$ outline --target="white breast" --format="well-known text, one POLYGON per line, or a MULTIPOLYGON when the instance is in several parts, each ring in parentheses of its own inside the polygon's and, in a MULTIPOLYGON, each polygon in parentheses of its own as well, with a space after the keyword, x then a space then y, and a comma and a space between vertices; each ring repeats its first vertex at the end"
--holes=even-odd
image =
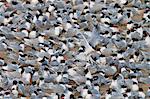
POLYGON ((138 91, 139 89, 138 85, 137 84, 133 84, 135 85, 132 85, 132 91, 138 91))
POLYGON ((29 38, 36 38, 36 31, 31 31, 29 34, 29 38))
POLYGON ((31 76, 31 74, 29 73, 23 73, 22 76, 24 79, 25 80, 28 82, 30 82, 31 76))

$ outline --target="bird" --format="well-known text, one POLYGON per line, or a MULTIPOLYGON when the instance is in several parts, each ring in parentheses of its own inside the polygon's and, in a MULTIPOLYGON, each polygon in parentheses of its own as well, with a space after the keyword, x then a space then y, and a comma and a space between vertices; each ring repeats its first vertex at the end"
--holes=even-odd
POLYGON ((48 10, 50 12, 51 12, 55 9, 55 5, 53 3, 49 5, 48 10))
POLYGON ((63 30, 62 26, 57 24, 54 24, 55 28, 54 26, 54 32, 57 37, 59 35, 61 30, 63 30))
POLYGON ((93 98, 92 93, 92 92, 88 90, 87 95, 86 94, 85 99, 92 99, 93 98))
POLYGON ((32 18, 34 19, 31 21, 35 24, 36 23, 38 19, 36 15, 32 18))
POLYGON ((19 65, 15 62, 14 61, 10 64, 5 63, 2 67, 3 70, 10 71, 14 71, 18 69, 19 69, 19 65))
POLYGON ((128 22, 127 25, 127 29, 130 30, 133 28, 134 24, 132 20, 128 22))
POLYGON ((3 99, 3 94, 0 94, 0 98, 3 99))
POLYGON ((139 92, 138 93, 140 98, 145 99, 146 96, 143 89, 141 88, 139 88, 139 92))
POLYGON ((65 95, 64 99, 66 99, 70 98, 70 97, 73 93, 73 89, 72 88, 68 88, 68 90, 66 91, 64 95, 65 95))
POLYGON ((127 89, 127 86, 125 85, 121 85, 121 90, 120 88, 121 92, 121 93, 125 93, 127 89))
MULTIPOLYGON (((43 76, 44 78, 48 78, 50 75, 49 69, 46 67, 45 67, 43 72, 43 76)), ((38 77, 38 74, 37 75, 38 77)))
POLYGON ((58 99, 59 98, 59 94, 57 93, 51 93, 50 97, 53 99, 58 99))
POLYGON ((93 92, 93 96, 97 99, 101 97, 101 94, 99 90, 100 90, 99 84, 95 83, 97 84, 94 84, 92 94, 93 92))
POLYGON ((44 82, 44 77, 40 77, 39 82, 39 87, 40 87, 44 84, 45 80, 44 82))
POLYGON ((91 79, 93 78, 91 72, 87 69, 83 72, 85 73, 85 77, 91 79))
POLYGON ((30 2, 33 4, 37 4, 38 2, 38 0, 31 0, 30 2))
POLYGON ((71 21, 67 21, 64 29, 67 31, 68 31, 68 29, 72 28, 72 26, 71 21))
POLYGON ((146 21, 143 22, 150 22, 150 11, 149 10, 145 10, 143 15, 143 19, 146 21))
POLYGON ((21 47, 21 51, 24 51, 25 50, 25 46, 24 42, 22 42, 18 45, 21 47))
POLYGON ((105 16, 103 13, 101 16, 101 22, 104 23, 106 22, 111 23, 110 17, 109 16, 105 16))
POLYGON ((148 35, 145 39, 146 44, 149 48, 150 46, 150 37, 148 35))
POLYGON ((69 66, 68 67, 68 71, 67 69, 68 75, 75 77, 73 76, 78 76, 79 75, 73 67, 69 66))
POLYGON ((0 41, 7 39, 6 38, 4 34, 0 34, 0 41))
POLYGON ((64 52, 69 51, 69 49, 67 45, 66 46, 67 42, 65 41, 63 42, 62 43, 61 47, 63 52, 64 49, 64 52))
POLYGON ((30 30, 29 37, 30 38, 32 39, 37 37, 37 33, 35 28, 33 28, 31 32, 30 30))
POLYGON ((147 96, 149 99, 150 95, 150 86, 147 90, 146 94, 146 98, 147 96))
POLYGON ((114 88, 118 89, 119 87, 118 81, 116 76, 114 76, 111 83, 110 88, 114 88))
POLYGON ((5 63, 4 58, 1 58, 0 56, 0 66, 4 65, 5 63))
POLYGON ((85 84, 90 87, 92 87, 92 79, 87 78, 85 84))
POLYGON ((83 98, 87 96, 88 92, 88 87, 86 85, 81 91, 81 95, 83 98))
POLYGON ((7 98, 5 99, 10 98, 11 98, 11 96, 10 91, 9 93, 8 91, 4 93, 4 98, 7 98))
POLYGON ((94 7, 95 1, 96 0, 91 0, 90 3, 90 8, 94 7))
POLYGON ((122 5, 127 5, 128 4, 128 0, 119 0, 119 4, 122 5))
POLYGON ((137 82, 133 82, 132 89, 132 91, 138 91, 139 90, 139 86, 138 86, 137 82))
POLYGON ((112 96, 110 88, 108 91, 107 89, 107 93, 105 95, 105 99, 110 99, 112 96))
POLYGON ((18 83, 15 79, 13 82, 13 85, 11 89, 12 89, 12 92, 15 97, 18 97, 18 93, 19 93, 17 89, 18 89, 18 84, 17 86, 18 83))
POLYGON ((61 72, 57 72, 57 74, 56 81, 59 82, 62 80, 62 76, 61 72))
POLYGON ((24 33, 27 38, 29 34, 29 30, 25 29, 27 28, 22 28, 21 27, 20 32, 24 33))
POLYGON ((15 89, 16 91, 18 84, 17 86, 18 83, 15 79, 13 82, 13 87, 12 85, 11 89, 15 89))
POLYGON ((57 19, 61 24, 63 21, 63 20, 61 16, 62 15, 57 15, 57 19))
POLYGON ((83 97, 82 96, 78 96, 78 99, 83 99, 83 97))
POLYGON ((24 95, 25 93, 25 87, 22 81, 19 81, 18 84, 18 91, 20 95, 24 95))
POLYGON ((26 83, 30 84, 32 80, 32 73, 30 72, 25 71, 27 70, 23 70, 22 73, 22 77, 25 82, 26 83))
POLYGON ((64 61, 64 59, 63 55, 59 55, 57 58, 57 60, 60 64, 62 61, 63 59, 64 61))

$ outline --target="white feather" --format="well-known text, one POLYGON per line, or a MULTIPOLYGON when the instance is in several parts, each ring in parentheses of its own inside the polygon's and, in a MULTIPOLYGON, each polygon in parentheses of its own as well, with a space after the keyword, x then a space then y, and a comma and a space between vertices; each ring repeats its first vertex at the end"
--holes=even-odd
POLYGON ((91 88, 91 82, 92 81, 88 80, 86 81, 86 85, 90 86, 91 88))
POLYGON ((27 22, 25 24, 28 30, 30 29, 31 25, 31 23, 27 22))
POLYGON ((60 29, 61 31, 60 27, 55 27, 55 35, 59 36, 58 35, 60 34, 60 29))
POLYGON ((127 24, 127 29, 130 29, 128 30, 132 29, 133 25, 134 24, 127 24))
POLYGON ((96 3, 91 1, 90 3, 90 7, 91 9, 94 5, 96 3))
POLYGON ((51 61, 57 60, 56 56, 52 56, 51 59, 51 61))
POLYGON ((110 87, 111 88, 118 88, 118 84, 117 80, 112 80, 110 87))
POLYGON ((25 47, 25 45, 23 44, 18 45, 20 46, 22 51, 24 51, 25 47))
POLYGON ((44 80, 40 80, 39 83, 39 87, 40 87, 44 84, 44 80))
POLYGON ((91 94, 87 94, 85 98, 86 99, 93 99, 92 95, 91 94))
POLYGON ((88 93, 87 94, 88 90, 87 89, 83 89, 81 92, 81 94, 84 98, 88 93))
POLYGON ((51 55, 54 54, 53 49, 48 49, 48 53, 51 55))
POLYGON ((57 76, 56 79, 57 82, 60 82, 62 78, 62 75, 61 74, 57 76))
POLYGON ((49 12, 45 12, 47 13, 43 14, 49 18, 50 17, 50 13, 49 12))
POLYGON ((39 43, 44 43, 44 37, 43 36, 39 36, 38 39, 39 43))
POLYGON ((33 38, 31 39, 36 38, 36 31, 31 31, 29 34, 29 38, 33 38))
POLYGON ((62 21, 63 21, 61 17, 58 17, 57 20, 62 23, 62 21))
POLYGON ((38 0, 31 0, 31 4, 37 4, 38 2, 38 0))
POLYGON ((93 79, 92 78, 92 76, 90 71, 84 76, 87 78, 93 79))
POLYGON ((49 75, 49 71, 44 71, 43 74, 44 78, 47 78, 49 75))
POLYGON ((12 90, 13 95, 17 97, 18 97, 18 93, 20 93, 16 90, 12 90))
POLYGON ((137 84, 133 84, 132 87, 132 91, 138 91, 139 89, 139 88, 137 84))
POLYGON ((75 76, 79 74, 72 68, 70 69, 68 69, 68 74, 71 76, 75 76))
POLYGON ((106 22, 110 23, 112 21, 108 18, 101 18, 101 22, 103 23, 106 22))
POLYGON ((25 73, 25 71, 22 75, 22 78, 29 83, 31 78, 31 74, 29 73, 25 73))
POLYGON ((50 5, 48 9, 49 12, 53 11, 55 8, 54 7, 50 5))
POLYGON ((29 34, 27 30, 21 30, 23 31, 20 31, 24 33, 27 38, 29 34))
POLYGON ((65 30, 69 31, 67 30, 69 29, 73 26, 69 23, 67 23, 65 29, 65 30))
POLYGON ((36 23, 37 19, 36 15, 35 17, 34 15, 33 22, 34 23, 36 23))
POLYGON ((60 64, 61 60, 64 60, 64 57, 62 56, 58 56, 57 60, 60 64))
POLYGON ((39 16, 38 21, 39 19, 42 23, 43 19, 43 16, 39 16))
POLYGON ((146 45, 148 45, 150 48, 150 37, 148 35, 145 39, 146 45))
POLYGON ((139 92, 139 96, 143 98, 144 99, 145 99, 145 95, 144 92, 139 92))

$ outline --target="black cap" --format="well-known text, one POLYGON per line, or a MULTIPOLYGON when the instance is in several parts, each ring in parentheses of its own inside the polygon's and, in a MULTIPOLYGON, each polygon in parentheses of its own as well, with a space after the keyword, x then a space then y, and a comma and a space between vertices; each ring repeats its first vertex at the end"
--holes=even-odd
POLYGON ((65 60, 61 60, 61 63, 65 63, 65 60))
POLYGON ((40 80, 44 80, 44 78, 42 77, 40 77, 40 80))
POLYGON ((88 90, 88 94, 92 94, 92 92, 88 90))
POLYGON ((15 1, 12 1, 13 6, 14 5, 17 5, 19 3, 15 1))
POLYGON ((139 88, 139 91, 143 91, 143 89, 141 88, 139 88))
POLYGON ((42 91, 42 90, 38 88, 37 91, 42 91))
POLYGON ((87 68, 86 70, 85 68, 84 73, 87 74, 89 70, 87 68))
POLYGON ((30 4, 30 1, 26 1, 26 4, 30 4))
POLYGON ((61 72, 57 72, 58 75, 62 73, 61 72))
POLYGON ((6 95, 9 95, 11 93, 9 92, 5 92, 6 95))
POLYGON ((119 4, 116 3, 114 6, 114 8, 121 8, 119 4))
POLYGON ((98 76, 93 76, 93 80, 97 80, 98 78, 98 76))
POLYGON ((78 96, 78 98, 84 98, 82 96, 78 96))
POLYGON ((75 99, 74 95, 72 93, 70 96, 70 99, 75 99))
POLYGON ((21 81, 19 81, 19 84, 23 84, 23 82, 21 81))
POLYGON ((73 89, 72 88, 68 88, 69 91, 73 92, 73 89))
POLYGON ((18 82, 15 80, 13 81, 13 85, 17 85, 18 82))
POLYGON ((37 0, 41 3, 43 3, 43 0, 37 0))
POLYGON ((32 81, 32 84, 35 85, 36 85, 36 81, 32 81))

